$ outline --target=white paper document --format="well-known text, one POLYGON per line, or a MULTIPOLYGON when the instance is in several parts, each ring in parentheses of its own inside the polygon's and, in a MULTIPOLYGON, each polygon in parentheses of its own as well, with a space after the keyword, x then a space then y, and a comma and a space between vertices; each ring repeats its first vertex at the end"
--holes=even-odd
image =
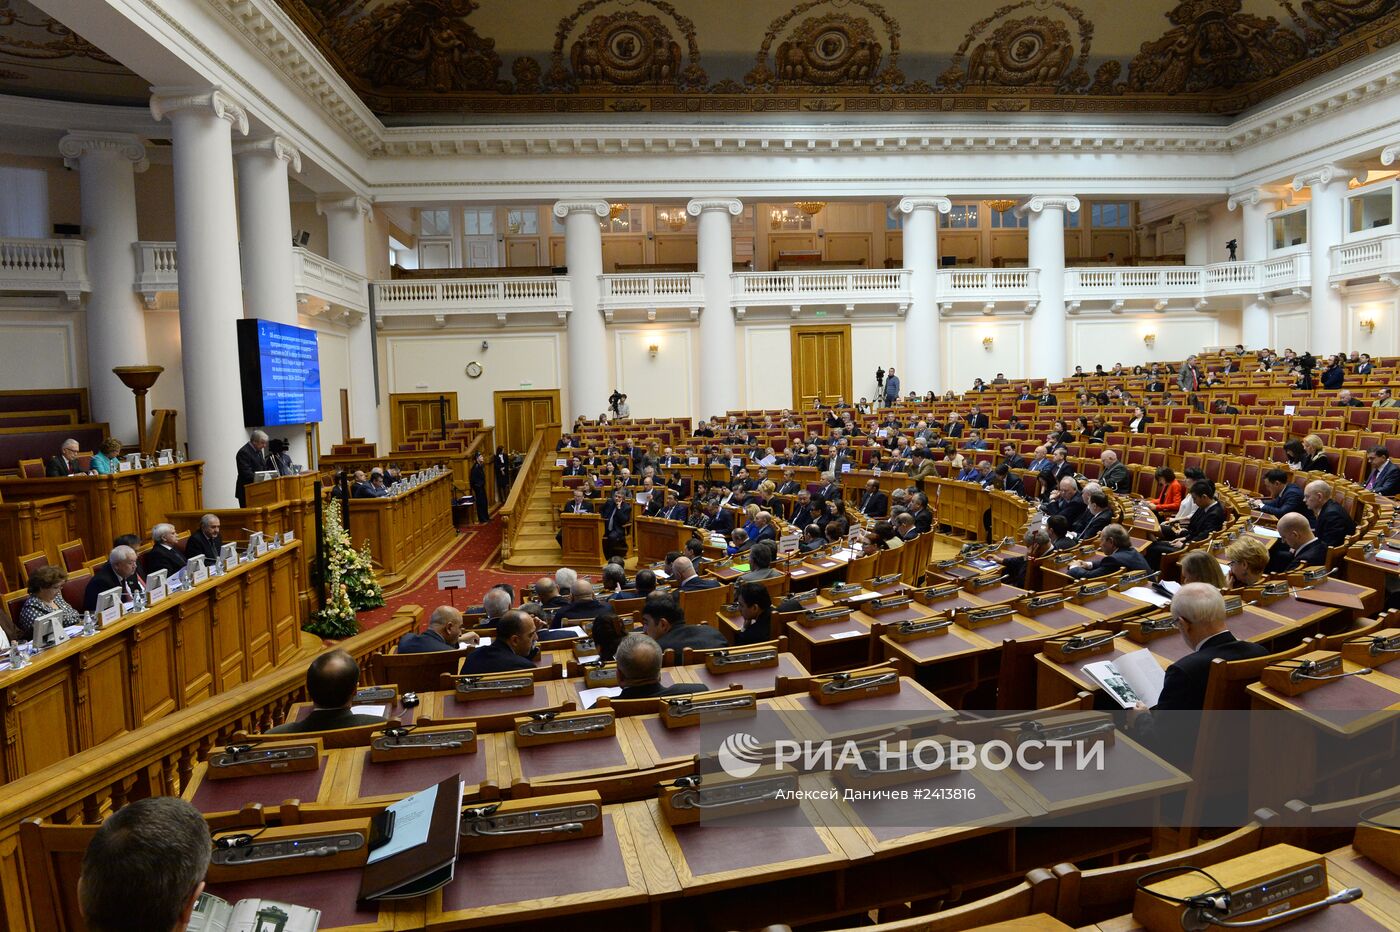
POLYGON ((1125 596, 1163 608, 1168 607, 1171 602, 1171 598, 1160 594, 1148 587, 1133 587, 1123 591, 1125 596))
POLYGON ((622 691, 622 687, 598 687, 589 689, 580 689, 578 693, 580 705, 584 709, 591 709, 601 697, 613 698, 619 696, 622 691))
POLYGON ((1096 682, 1124 708, 1133 708, 1139 700, 1148 707, 1154 706, 1159 699, 1165 676, 1165 671, 1154 654, 1146 648, 1128 653, 1111 661, 1103 661, 1085 665, 1083 672, 1096 682))
POLYGON ((392 837, 382 846, 369 853, 367 863, 372 864, 425 843, 428 837, 438 786, 435 784, 386 808, 394 814, 392 837))
POLYGON ((352 713, 384 717, 387 711, 387 705, 380 704, 378 705, 355 705, 351 707, 352 713))

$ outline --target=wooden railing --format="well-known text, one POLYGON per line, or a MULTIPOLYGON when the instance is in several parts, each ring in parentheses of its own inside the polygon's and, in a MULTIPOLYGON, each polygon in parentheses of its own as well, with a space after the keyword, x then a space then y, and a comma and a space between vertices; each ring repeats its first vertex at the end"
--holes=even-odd
MULTIPOLYGON (((0 808, 0 929, 22 932, 35 929, 25 894, 24 869, 18 847, 19 823, 34 816, 62 824, 96 823, 129 802, 153 796, 180 794, 196 763, 239 730, 258 732, 280 721, 293 703, 304 699, 306 669, 296 665, 234 688, 219 696, 166 717, 152 725, 7 784, 0 808)), ((389 621, 338 644, 357 658, 365 671, 370 654, 386 652, 404 634, 416 627, 422 609, 409 605, 389 621)))
POLYGON ((515 482, 500 512, 502 523, 501 560, 508 558, 522 526, 525 511, 543 465, 552 453, 560 435, 560 423, 537 425, 535 436, 523 461, 515 482))
POLYGON ((178 411, 171 409, 155 409, 152 413, 152 422, 147 434, 146 448, 141 452, 154 456, 157 451, 163 449, 174 449, 177 441, 176 422, 178 411))

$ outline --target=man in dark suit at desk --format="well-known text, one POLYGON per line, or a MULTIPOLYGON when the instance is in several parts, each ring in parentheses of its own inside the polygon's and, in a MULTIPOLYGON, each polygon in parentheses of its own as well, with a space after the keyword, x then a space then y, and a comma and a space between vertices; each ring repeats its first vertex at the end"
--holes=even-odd
POLYGON ((968 428, 969 429, 982 431, 988 429, 990 425, 990 421, 989 416, 982 412, 980 405, 973 405, 965 420, 968 428))
POLYGON ((1111 574, 1120 570, 1133 571, 1148 569, 1146 561, 1133 547, 1128 531, 1120 524, 1109 524, 1098 534, 1098 545, 1104 556, 1088 561, 1075 561, 1069 565, 1068 575, 1075 579, 1090 579, 1111 574))
POLYGON ((474 644, 478 643, 479 635, 475 632, 465 632, 462 612, 451 606, 440 606, 433 611, 426 629, 422 632, 410 632, 402 636, 397 647, 397 654, 424 653, 457 650, 463 641, 474 644))
POLYGON ((137 553, 131 546, 119 545, 110 552, 108 562, 95 570, 93 577, 86 588, 82 607, 82 611, 96 611, 99 593, 114 588, 120 589, 122 601, 129 601, 136 592, 145 590, 144 578, 137 571, 137 553))
POLYGON ((1200 541, 1219 531, 1225 524, 1225 514, 1223 506, 1216 500, 1214 483, 1207 479, 1200 479, 1191 486, 1190 493, 1197 507, 1184 531, 1174 536, 1167 536, 1171 533, 1164 530, 1164 536, 1150 545, 1144 554, 1150 568, 1155 571, 1160 569, 1162 557, 1167 553, 1182 549, 1189 542, 1200 541))
POLYGON ((562 510, 564 513, 575 514, 591 514, 594 510, 591 504, 586 500, 584 489, 581 487, 574 488, 571 500, 565 504, 562 510))
POLYGON ((353 712, 351 706, 359 678, 359 667, 353 657, 345 650, 337 649, 320 655, 310 664, 307 676, 307 692, 315 708, 299 721, 288 721, 267 731, 278 734, 315 732, 381 723, 385 717, 353 712))
POLYGON ((678 500, 678 495, 675 489, 668 487, 664 490, 664 502, 657 515, 661 518, 684 523, 688 517, 688 508, 678 500))
POLYGON ((1106 450, 1100 454, 1102 468, 1098 481, 1105 488, 1117 493, 1126 493, 1130 491, 1131 477, 1128 468, 1120 461, 1116 451, 1106 450))
POLYGON ((792 468, 787 468, 783 470, 783 482, 776 488, 776 494, 783 495, 796 495, 801 490, 805 488, 795 477, 795 470, 792 468))
POLYGON ((246 507, 245 486, 254 482, 256 472, 276 470, 267 454, 268 438, 267 434, 260 430, 255 430, 250 435, 249 442, 239 449, 236 454, 236 469, 237 473, 235 494, 240 507, 246 507))
POLYGON ((50 459, 46 466, 46 477, 63 477, 80 474, 78 461, 79 445, 75 439, 67 439, 62 445, 60 454, 50 459))
POLYGON ((1356 523, 1332 497, 1332 486, 1324 480, 1315 480, 1308 483, 1304 490, 1304 499, 1309 511, 1314 534, 1328 547, 1340 546, 1356 529, 1356 523))
POLYGON ((1278 571, 1290 571, 1299 569, 1304 566, 1321 566, 1326 563, 1328 546, 1324 541, 1316 537, 1305 515, 1294 513, 1280 518, 1277 528, 1281 540, 1289 548, 1289 554, 1280 557, 1278 571))
MULTIPOLYGON (((716 629, 704 624, 688 624, 676 598, 666 595, 653 594, 646 601, 642 610, 643 633, 655 639, 662 650, 670 649, 675 651, 678 659, 684 648, 705 649, 728 647, 728 643, 724 636, 716 629)), ((679 558, 675 563, 680 564, 686 558, 679 558)))
POLYGON ((1305 513, 1307 509, 1302 489, 1289 481, 1289 475, 1287 471, 1275 468, 1265 472, 1262 478, 1262 487, 1269 498, 1252 503, 1254 507, 1264 514, 1278 518, 1291 513, 1305 513))
POLYGON ((1046 387, 1036 399, 1040 406, 1056 406, 1058 402, 1056 396, 1046 387))
POLYGON ((910 498, 910 508, 918 533, 926 533, 932 529, 934 516, 928 504, 928 496, 922 492, 916 492, 910 498))
POLYGON ((1380 496, 1393 497, 1400 493, 1400 468, 1391 462, 1387 448, 1382 444, 1368 450, 1367 456, 1371 471, 1364 486, 1380 496))
POLYGON ((185 544, 184 554, 187 561, 196 556, 204 556, 208 564, 217 559, 223 543, 221 535, 221 519, 215 514, 206 514, 201 518, 200 527, 191 533, 185 544))
POLYGON ((874 518, 882 518, 887 516, 889 508, 888 495, 879 489, 879 480, 872 478, 866 482, 866 493, 862 500, 860 512, 864 516, 874 518))
POLYGON ((656 640, 645 634, 633 633, 623 638, 616 648, 615 654, 618 684, 623 688, 617 699, 630 699, 666 697, 704 692, 710 688, 702 683, 677 683, 663 687, 660 683, 663 649, 656 640))
POLYGON ((155 526, 152 531, 152 546, 145 556, 145 566, 147 575, 164 569, 168 576, 183 570, 188 559, 180 552, 174 526, 168 523, 163 523, 155 526))
POLYGON ((717 588, 720 584, 717 580, 698 576, 695 570, 693 562, 687 557, 679 557, 672 563, 672 574, 678 589, 682 591, 717 588))
POLYGON ((606 556, 625 555, 627 551, 627 535, 631 522, 631 509, 627 501, 626 494, 622 489, 617 489, 610 500, 601 506, 600 513, 603 520, 603 549, 606 556))
POLYGON ((470 654, 462 664, 461 674, 483 674, 535 669, 533 658, 537 650, 538 639, 537 626, 533 617, 521 610, 514 609, 506 612, 496 624, 495 635, 491 644, 477 649, 470 654))
POLYGON ((1190 761, 1199 724, 1196 717, 1182 714, 1157 715, 1162 712, 1177 713, 1203 711, 1212 662, 1217 659, 1228 661, 1260 657, 1269 653, 1263 645, 1237 639, 1227 628, 1223 594, 1208 583, 1189 583, 1181 587, 1173 598, 1171 611, 1181 635, 1193 651, 1168 666, 1158 702, 1149 710, 1141 704, 1129 713, 1129 732, 1178 765, 1190 761))
POLYGON ((819 506, 813 506, 811 494, 804 488, 796 493, 796 503, 789 523, 798 528, 803 528, 814 522, 820 510, 819 506))
POLYGON ((1097 539, 1102 530, 1108 526, 1112 519, 1112 510, 1108 495, 1099 487, 1087 487, 1081 497, 1085 500, 1086 509, 1075 528, 1077 542, 1086 542, 1097 539))

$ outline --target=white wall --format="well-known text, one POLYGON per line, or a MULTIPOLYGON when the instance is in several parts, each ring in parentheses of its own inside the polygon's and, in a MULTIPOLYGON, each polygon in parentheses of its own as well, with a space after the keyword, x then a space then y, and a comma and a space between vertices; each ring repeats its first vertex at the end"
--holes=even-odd
POLYGON ((945 385, 959 392, 967 390, 978 376, 990 383, 997 372, 1003 372, 1011 380, 1034 375, 1027 367, 1027 348, 1025 344, 1026 322, 1024 318, 987 317, 979 319, 947 321, 942 328, 945 338, 945 385), (984 347, 983 339, 991 336, 994 341, 990 350, 984 347))
POLYGON ((1285 348, 1292 348, 1300 353, 1308 349, 1315 349, 1320 354, 1328 351, 1323 348, 1311 348, 1309 306, 1301 306, 1273 312, 1271 331, 1273 335, 1271 346, 1281 353, 1285 348))
MULTIPOLYGON (((740 341, 743 348, 745 393, 740 403, 751 409, 778 408, 792 407, 792 381, 791 348, 788 324, 751 324, 740 327, 740 341)), ((705 418, 723 412, 701 412, 705 418)), ((706 375, 702 367, 701 378, 712 377, 706 375)))
POLYGON ((1181 359, 1201 351, 1203 347, 1220 345, 1220 326, 1214 318, 1205 316, 1182 316, 1150 314, 1108 319, 1074 319, 1070 320, 1069 352, 1074 363, 1090 366, 1101 362, 1107 368, 1114 363, 1121 362, 1126 366, 1181 359), (1149 348, 1142 339, 1151 332, 1156 335, 1154 347, 1149 348))
POLYGON ((350 387, 350 365, 348 336, 343 330, 333 329, 328 325, 301 320, 302 326, 313 326, 318 332, 318 347, 321 375, 322 418, 318 434, 321 454, 329 453, 333 444, 341 443, 344 439, 341 416, 340 391, 350 387))
MULTIPOLYGON (((389 392, 457 391, 459 417, 483 419, 488 423, 494 423, 494 392, 528 387, 538 389, 558 389, 565 384, 562 331, 520 332, 490 330, 472 333, 448 332, 409 335, 381 334, 380 363, 389 392), (484 372, 477 380, 466 377, 465 366, 474 359, 482 365, 484 372), (483 340, 490 342, 487 351, 479 348, 483 340)), ((388 397, 382 399, 381 410, 387 420, 388 397)))
POLYGON ((659 325, 638 325, 634 327, 619 326, 612 329, 614 386, 627 396, 631 415, 635 418, 680 416, 693 413, 694 397, 692 372, 694 328, 659 325), (657 345, 657 355, 652 357, 649 350, 650 345, 657 345))
POLYGON ((45 389, 74 387, 86 384, 85 348, 82 342, 81 313, 36 309, 0 312, 0 379, 0 385, 7 389, 45 389))
MULTIPOLYGON (((172 310, 146 310, 145 315, 148 364, 162 366, 164 370, 148 394, 147 403, 148 410, 169 409, 177 411, 176 424, 177 442, 183 444, 187 438, 188 421, 192 414, 185 406, 184 379, 179 316, 172 310)), ((241 390, 237 384, 228 388, 235 393, 241 390)), ((121 438, 134 444, 136 438, 121 438)), ((230 352, 236 353, 236 347, 230 347, 230 352)))
POLYGON ((1400 325, 1397 321, 1397 315, 1400 311, 1400 297, 1393 288, 1378 288, 1361 294, 1354 293, 1347 295, 1346 320, 1347 351, 1367 352, 1373 356, 1394 356, 1400 354, 1400 325), (1375 320, 1374 331, 1369 333, 1360 327, 1360 320, 1364 315, 1375 320))

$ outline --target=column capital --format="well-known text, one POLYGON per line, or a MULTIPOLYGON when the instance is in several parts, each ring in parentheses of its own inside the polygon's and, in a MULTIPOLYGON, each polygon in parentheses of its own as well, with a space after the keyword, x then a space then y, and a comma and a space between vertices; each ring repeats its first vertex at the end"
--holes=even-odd
POLYGON ((1231 211, 1242 205, 1252 207, 1268 200, 1280 200, 1289 196, 1285 187, 1272 185, 1254 185, 1230 193, 1227 202, 1227 209, 1231 211))
POLYGON ((556 202, 552 209, 553 216, 562 219, 573 213, 592 213, 601 219, 610 216, 610 204, 603 200, 595 200, 579 199, 577 200, 563 200, 556 202))
POLYGON ((89 154, 103 154, 133 162, 135 172, 144 172, 148 166, 144 139, 133 134, 79 131, 71 131, 59 141, 58 149, 66 168, 77 168, 82 157, 89 154))
POLYGON ((183 87, 152 87, 150 110, 154 119, 160 121, 178 112, 193 110, 203 110, 229 122, 240 134, 246 136, 250 130, 246 110, 229 92, 219 86, 187 86, 183 87))
POLYGON ((1296 175, 1292 182, 1292 189, 1296 192, 1302 191, 1304 187, 1314 188, 1319 187, 1326 187, 1334 182, 1340 181, 1344 184, 1360 173, 1358 169, 1350 168, 1338 163, 1324 163, 1305 170, 1296 175))
POLYGON ((1395 143, 1385 147, 1382 151, 1380 157, 1382 165, 1389 166, 1400 160, 1400 143, 1395 143))
POLYGON ((1059 209, 1072 212, 1080 211, 1081 205, 1079 199, 1074 195, 1062 196, 1052 196, 1034 196, 1029 198, 1015 208, 1017 214, 1023 214, 1027 212, 1039 214, 1048 209, 1059 209))
POLYGON ((1210 219, 1210 214, 1208 210, 1203 208, 1196 208, 1174 215, 1172 219, 1172 224, 1178 226, 1183 226, 1200 223, 1208 223, 1210 219))
POLYGON ((743 208, 742 202, 738 199, 730 198, 697 198, 689 201, 686 206, 687 213, 691 216, 699 217, 703 211, 723 211, 732 216, 741 215, 743 208))
POLYGON ((921 195, 904 197, 898 202, 897 209, 898 213, 911 214, 918 210, 927 209, 936 211, 942 214, 946 214, 950 212, 952 206, 949 197, 921 195))
POLYGON ((236 157, 247 156, 267 156, 287 162, 293 171, 300 173, 302 169, 300 151, 284 136, 275 134, 270 136, 237 144, 233 147, 233 152, 236 157))
POLYGON ((372 202, 370 198, 356 194, 335 193, 318 196, 316 200, 316 210, 318 214, 324 215, 333 210, 353 211, 362 214, 371 214, 372 202))

